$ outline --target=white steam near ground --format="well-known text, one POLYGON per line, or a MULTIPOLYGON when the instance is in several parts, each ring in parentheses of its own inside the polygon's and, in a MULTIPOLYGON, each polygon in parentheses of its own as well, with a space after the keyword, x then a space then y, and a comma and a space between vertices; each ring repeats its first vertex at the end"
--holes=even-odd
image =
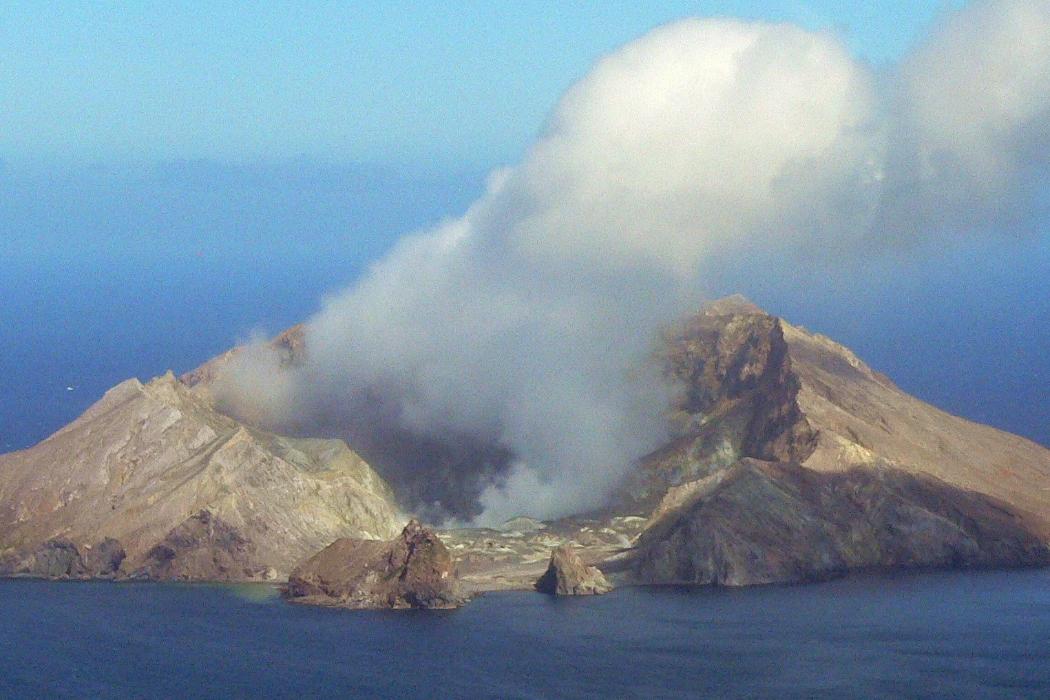
POLYGON ((705 266, 755 253, 814 254, 838 260, 865 256, 887 243, 929 236, 963 235, 1024 220, 1034 184, 1045 174, 1050 148, 1050 1, 1004 0, 978 3, 942 20, 929 39, 896 66, 878 72, 851 56, 837 37, 788 25, 692 19, 659 28, 604 58, 559 101, 544 132, 518 166, 493 173, 483 196, 462 217, 404 239, 354 286, 329 298, 307 327, 308 360, 302 368, 280 370, 276 358, 261 343, 242 355, 217 388, 225 403, 274 427, 378 387, 401 425, 422 435, 467 434, 509 447, 516 459, 506 479, 489 484, 482 496, 484 523, 522 514, 551 518, 601 505, 634 460, 667 439, 663 417, 668 391, 646 360, 657 330, 698 304, 705 266))

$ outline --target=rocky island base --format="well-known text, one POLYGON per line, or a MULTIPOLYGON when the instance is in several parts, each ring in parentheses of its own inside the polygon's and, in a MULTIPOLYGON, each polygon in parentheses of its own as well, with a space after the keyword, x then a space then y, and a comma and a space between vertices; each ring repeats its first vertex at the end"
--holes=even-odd
MULTIPOLYGON (((669 441, 631 464, 617 491, 596 511, 546 522, 519 517, 494 528, 429 529, 403 515, 442 506, 449 518, 469 495, 460 481, 445 483, 450 472, 395 468, 383 457, 415 460, 423 443, 384 451, 371 444, 375 465, 342 440, 284 436, 224 412, 210 389, 239 353, 236 348, 179 379, 169 373, 146 384, 130 379, 110 391, 78 419, 31 449, 0 456, 0 576, 203 581, 287 581, 285 596, 292 602, 356 608, 451 608, 486 590, 538 590, 559 595, 598 594, 615 585, 677 584, 739 586, 823 580, 855 571, 1046 566, 1050 563, 1050 450, 1024 439, 950 415, 901 391, 846 348, 733 297, 712 303, 668 329, 653 358, 679 390, 668 405, 669 441)), ((287 367, 294 367, 309 349, 308 328, 295 327, 272 341, 287 367)), ((424 444, 446 458, 464 457, 498 470, 500 445, 457 451, 439 443, 424 444)), ((493 475, 479 470, 474 487, 493 475)), ((404 434, 378 431, 396 442, 404 434)))

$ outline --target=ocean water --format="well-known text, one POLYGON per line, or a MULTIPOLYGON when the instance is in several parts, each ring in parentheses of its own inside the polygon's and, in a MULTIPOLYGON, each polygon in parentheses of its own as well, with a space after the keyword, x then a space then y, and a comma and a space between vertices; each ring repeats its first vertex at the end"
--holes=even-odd
POLYGON ((459 611, 344 611, 288 605, 269 587, 0 580, 0 698, 73 697, 120 698, 139 697, 395 697, 399 698, 780 697, 1040 698, 1050 696, 1050 571, 1012 571, 857 577, 816 585, 740 589, 624 588, 599 598, 557 599, 526 592, 485 595, 459 611))

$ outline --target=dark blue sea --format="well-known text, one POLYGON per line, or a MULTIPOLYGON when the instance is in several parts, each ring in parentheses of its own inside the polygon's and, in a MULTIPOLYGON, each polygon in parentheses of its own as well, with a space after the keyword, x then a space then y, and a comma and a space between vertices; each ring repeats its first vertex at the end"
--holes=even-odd
POLYGON ((915 698, 1050 698, 1050 571, 1016 571, 860 577, 815 585, 743 589, 625 588, 599 598, 553 599, 534 593, 489 594, 456 611, 356 612, 286 605, 270 587, 0 580, 0 698, 78 697, 499 698, 681 697, 776 698, 906 697, 915 698))

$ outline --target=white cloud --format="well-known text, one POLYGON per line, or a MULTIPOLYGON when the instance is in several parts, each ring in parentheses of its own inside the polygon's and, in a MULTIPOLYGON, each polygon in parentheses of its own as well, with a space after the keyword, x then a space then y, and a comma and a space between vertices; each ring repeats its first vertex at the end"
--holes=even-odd
POLYGON ((1027 0, 999 0, 995 2, 979 2, 945 18, 928 42, 904 60, 891 92, 895 151, 890 162, 892 190, 883 201, 884 225, 906 235, 928 235, 934 231, 956 233, 983 226, 1013 224, 1026 215, 1034 169, 1045 168, 1050 147, 1050 3, 1027 0))
MULTIPOLYGON (((243 411, 271 405, 273 396, 293 397, 295 412, 335 411, 344 422, 363 409, 362 388, 380 391, 398 423, 424 434, 465 433, 508 446, 517 457, 506 483, 490 485, 483 498, 489 520, 522 513, 548 518, 599 505, 634 459, 661 442, 665 389, 644 362, 656 329, 696 304, 701 266, 728 252, 828 249, 847 256, 864 242, 993 218, 999 198, 1018 190, 1032 164, 1046 158, 1046 111, 1050 100, 1050 12, 1046 3, 1013 1, 978 4, 953 17, 893 75, 878 79, 834 38, 788 25, 690 19, 660 28, 606 57, 557 104, 546 131, 518 167, 495 173, 484 196, 462 218, 404 240, 353 287, 333 297, 309 324, 309 362, 274 390, 266 388, 275 372, 254 367, 225 398, 243 411)), ((280 423, 291 412, 285 406, 272 415, 280 423)))

